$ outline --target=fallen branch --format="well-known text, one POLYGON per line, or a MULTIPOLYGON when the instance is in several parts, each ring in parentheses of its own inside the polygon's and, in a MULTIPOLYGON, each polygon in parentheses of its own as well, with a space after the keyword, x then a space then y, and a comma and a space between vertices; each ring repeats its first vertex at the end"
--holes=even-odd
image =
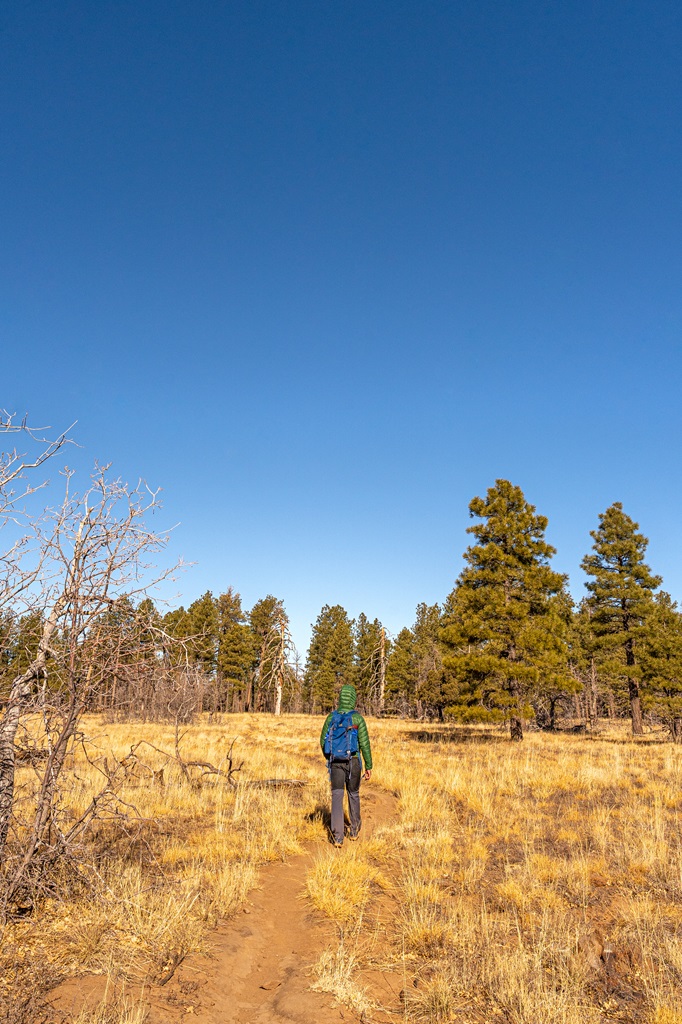
POLYGON ((257 788, 301 788, 308 785, 307 781, 292 779, 265 779, 263 780, 253 780, 243 783, 244 787, 257 788))
POLYGON ((165 971, 159 975, 153 976, 151 979, 155 985, 161 987, 168 983, 173 977, 176 970, 185 958, 185 954, 177 951, 167 960, 167 966, 165 971))
POLYGON ((166 764, 173 762, 177 764, 186 780, 192 787, 196 787, 205 775, 215 775, 223 778, 234 787, 238 785, 234 777, 243 767, 243 762, 235 766, 233 756, 234 738, 226 755, 227 769, 218 767, 210 762, 201 760, 186 760, 180 753, 179 744, 182 737, 176 734, 174 754, 157 746, 146 740, 142 740, 132 745, 128 754, 120 763, 130 768, 134 764, 149 773, 150 777, 159 784, 163 784, 163 769, 155 770, 145 763, 139 756, 137 752, 143 745, 147 747, 166 758, 166 764), (198 777, 193 777, 190 771, 191 768, 202 769, 198 777))

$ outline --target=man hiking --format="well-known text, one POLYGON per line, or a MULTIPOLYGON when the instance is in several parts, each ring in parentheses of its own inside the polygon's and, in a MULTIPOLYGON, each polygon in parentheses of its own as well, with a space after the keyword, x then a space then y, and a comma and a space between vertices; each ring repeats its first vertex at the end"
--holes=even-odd
POLYGON ((348 794, 350 828, 348 837, 357 841, 361 827, 360 800, 359 792, 364 763, 364 780, 370 780, 372 768, 371 748, 366 724, 362 715, 355 710, 357 694, 355 688, 349 684, 344 684, 340 691, 337 710, 329 713, 324 723, 320 738, 320 744, 328 762, 332 795, 331 826, 332 840, 335 847, 342 847, 344 835, 344 789, 348 794))

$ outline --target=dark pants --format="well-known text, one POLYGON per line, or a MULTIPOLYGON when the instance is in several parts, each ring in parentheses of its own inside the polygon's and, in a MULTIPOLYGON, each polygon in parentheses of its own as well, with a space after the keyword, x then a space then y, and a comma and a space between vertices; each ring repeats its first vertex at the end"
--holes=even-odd
POLYGON ((355 835, 360 831, 361 822, 359 793, 361 777, 361 760, 359 756, 354 756, 347 762, 336 762, 331 764, 331 784, 332 796, 331 831, 335 842, 342 843, 344 835, 344 791, 348 792, 348 802, 351 833, 355 835))

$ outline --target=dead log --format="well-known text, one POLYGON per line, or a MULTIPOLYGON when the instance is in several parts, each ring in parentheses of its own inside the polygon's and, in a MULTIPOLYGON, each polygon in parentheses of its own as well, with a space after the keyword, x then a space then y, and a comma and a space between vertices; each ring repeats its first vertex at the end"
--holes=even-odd
POLYGON ((308 785, 307 781, 292 779, 264 779, 262 780, 251 780, 242 784, 247 787, 254 788, 302 788, 308 785))

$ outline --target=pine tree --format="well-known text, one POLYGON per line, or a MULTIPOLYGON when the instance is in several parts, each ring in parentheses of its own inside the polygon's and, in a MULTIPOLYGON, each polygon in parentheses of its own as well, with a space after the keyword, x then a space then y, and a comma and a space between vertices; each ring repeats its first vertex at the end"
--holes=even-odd
POLYGON ((186 608, 182 605, 175 609, 170 610, 162 617, 162 629, 167 636, 168 642, 164 639, 164 656, 168 664, 175 665, 186 662, 186 641, 189 635, 189 622, 186 608))
POLYGON ((440 639, 441 625, 441 609, 438 604, 430 605, 423 602, 417 606, 415 622, 413 628, 414 646, 415 693, 418 712, 426 711, 430 714, 436 713, 442 720, 447 700, 445 688, 446 682, 443 661, 443 651, 440 639))
POLYGON ((13 677, 24 672, 35 656, 35 651, 38 644, 43 626, 43 614, 38 611, 31 611, 15 619, 15 624, 8 654, 11 663, 10 670, 13 677))
POLYGON ((654 575, 644 561, 648 539, 638 531, 639 525, 624 513, 621 502, 616 502, 600 515, 600 527, 590 533, 594 540, 593 553, 586 555, 581 564, 583 569, 591 578, 586 585, 590 595, 589 603, 593 613, 592 623, 604 671, 613 679, 616 687, 626 685, 629 699, 633 735, 643 735, 640 685, 642 674, 639 662, 639 650, 645 639, 647 624, 653 609, 652 593, 661 584, 661 578, 654 575))
POLYGON ((141 658, 148 660, 153 657, 162 649, 161 636, 162 618, 152 599, 147 597, 141 601, 136 610, 138 633, 138 644, 141 658))
POLYGON ((444 691, 445 676, 443 668, 441 644, 439 637, 441 625, 441 610, 439 604, 431 605, 422 602, 417 606, 415 622, 412 628, 403 628, 392 646, 387 666, 386 693, 388 708, 403 714, 421 715, 426 714, 442 716, 447 701, 444 691))
POLYGON ((541 684, 570 685, 567 666, 567 637, 562 637, 561 622, 565 578, 550 568, 549 561, 555 552, 545 539, 547 520, 526 500, 520 488, 500 478, 483 498, 475 497, 469 505, 470 516, 482 520, 467 529, 477 541, 464 552, 465 565, 446 609, 441 637, 447 653, 443 660, 449 677, 448 694, 463 715, 497 711, 509 719, 512 739, 523 738, 522 719, 532 713, 529 701, 541 684))
MULTIPOLYGON (((582 675, 571 661, 571 655, 575 655, 576 623, 572 599, 565 590, 549 599, 546 617, 543 624, 545 650, 542 659, 542 671, 538 686, 534 690, 531 701, 538 727, 553 730, 557 727, 557 717, 559 708, 564 714, 573 711, 582 717, 580 695, 587 693, 589 700, 589 693, 582 675)), ((588 707, 586 716, 591 719, 588 707)))
POLYGON ((217 662, 219 631, 219 615, 217 606, 211 591, 207 591, 198 599, 191 604, 187 610, 186 620, 183 624, 188 636, 187 645, 189 658, 209 675, 215 673, 217 662))
POLYGON ((661 591, 656 595, 652 612, 648 622, 648 627, 641 657, 643 683, 645 687, 644 702, 646 709, 666 723, 672 738, 677 743, 682 742, 682 614, 668 593, 661 591))
POLYGON ((88 632, 86 643, 91 645, 90 662, 98 666, 101 677, 94 694, 99 709, 120 713, 129 706, 129 682, 133 671, 132 667, 141 654, 139 642, 140 636, 137 613, 134 604, 128 595, 121 595, 101 612, 88 632))
POLYGON ((4 700, 9 691, 13 677, 11 671, 13 643, 16 630, 16 617, 11 611, 0 609, 0 701, 4 700))
POLYGON ((415 641, 414 632, 406 627, 400 631, 393 644, 387 661, 386 676, 386 706, 390 711, 403 715, 408 715, 414 711, 416 682, 415 659, 414 649, 415 641))
POLYGON ((257 637, 246 621, 247 617, 242 608, 240 595, 230 586, 227 591, 218 597, 217 602, 219 621, 219 632, 217 662, 217 710, 225 711, 243 708, 251 674, 255 668, 258 651, 257 637))
POLYGON ((354 649, 353 622, 341 605, 332 606, 324 605, 314 625, 306 665, 305 682, 312 713, 317 713, 332 707, 336 698, 339 678, 348 683, 354 682, 354 649))

